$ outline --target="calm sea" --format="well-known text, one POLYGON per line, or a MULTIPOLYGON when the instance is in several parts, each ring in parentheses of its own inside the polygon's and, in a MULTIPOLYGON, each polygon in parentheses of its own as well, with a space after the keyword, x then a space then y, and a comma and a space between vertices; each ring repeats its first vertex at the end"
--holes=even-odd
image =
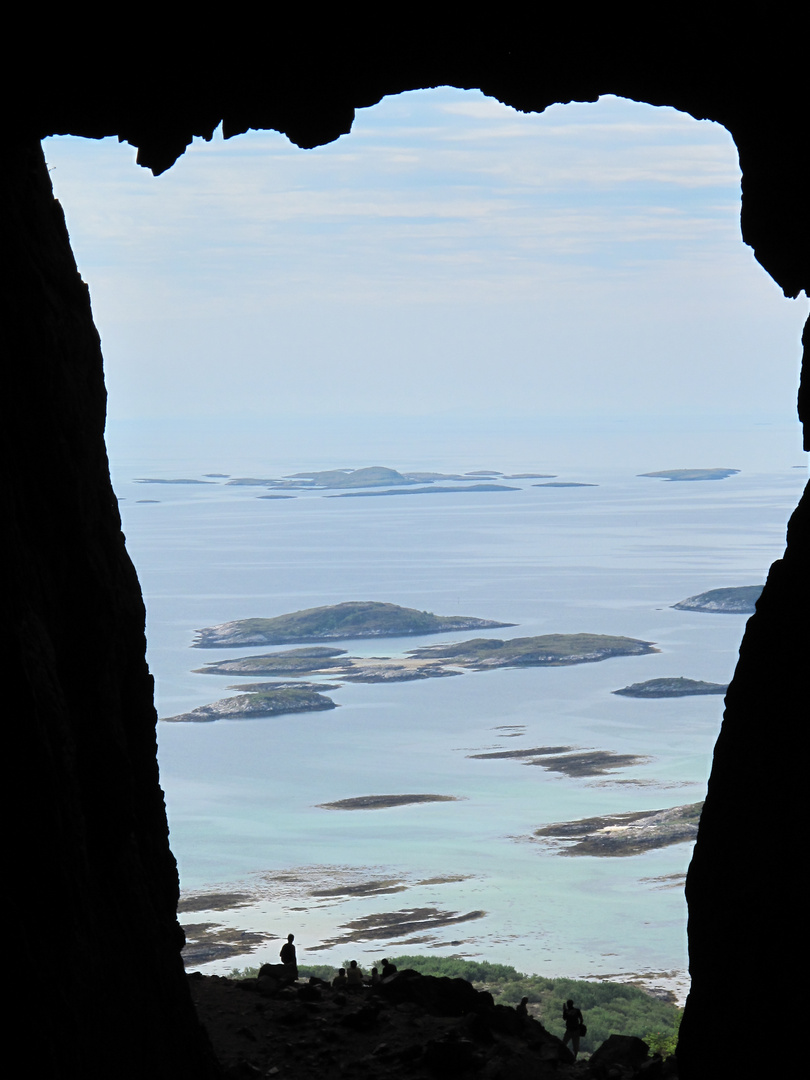
MULTIPOLYGON (((204 485, 136 484, 137 477, 204 479, 207 472, 239 473, 221 453, 171 471, 133 458, 113 464, 128 548, 137 567, 148 607, 148 659, 156 680, 158 715, 169 716, 224 697, 237 679, 192 673, 205 662, 262 650, 192 650, 195 628, 349 600, 385 601, 446 615, 460 613, 517 624, 494 637, 577 632, 625 635, 657 643, 659 654, 568 667, 497 671, 391 685, 345 685, 330 694, 340 707, 327 713, 205 724, 159 725, 160 770, 183 891, 242 889, 250 898, 242 908, 186 918, 276 935, 296 934, 300 962, 341 963, 351 955, 365 966, 389 952, 443 952, 503 962, 543 975, 645 977, 649 984, 686 987, 684 878, 690 855, 688 843, 625 858, 569 857, 529 839, 539 826, 592 816, 681 805, 702 799, 722 714, 722 697, 640 701, 610 693, 631 682, 671 675, 727 683, 733 671, 746 617, 675 611, 673 603, 707 589, 759 583, 783 549, 786 522, 806 478, 802 469, 769 474, 742 473, 719 482, 669 483, 602 468, 560 477, 598 486, 544 489, 525 479, 511 492, 340 499, 307 492, 288 500, 261 500, 262 489, 227 486, 223 478, 204 485), (474 760, 470 754, 562 744, 639 755, 646 760, 606 776, 575 779, 515 760, 474 760), (316 804, 362 795, 417 792, 456 796, 458 800, 371 811, 328 811, 316 804)), ((335 644, 355 655, 386 655, 467 635, 335 644)), ((261 950, 206 966, 214 972, 276 956, 277 941, 261 950)), ((256 475, 281 476, 303 466, 293 460, 269 463, 256 475)), ((447 472, 494 466, 472 459, 443 463, 447 472)), ((545 471, 540 462, 512 461, 512 472, 545 471)), ((384 460, 390 468, 423 468, 423 462, 384 460)))

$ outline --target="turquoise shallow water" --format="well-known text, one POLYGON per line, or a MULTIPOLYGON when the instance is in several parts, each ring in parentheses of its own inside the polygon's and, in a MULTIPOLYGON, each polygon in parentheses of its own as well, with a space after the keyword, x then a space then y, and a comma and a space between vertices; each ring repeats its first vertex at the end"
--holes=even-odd
MULTIPOLYGON (((327 713, 199 725, 159 725, 159 753, 172 837, 184 891, 247 884, 254 900, 245 908, 216 914, 217 923, 296 936, 302 961, 341 963, 350 953, 364 964, 390 953, 435 948, 504 962, 545 974, 628 976, 640 972, 662 985, 685 986, 685 908, 681 880, 691 853, 686 843, 632 858, 569 858, 527 839, 541 825, 595 815, 678 805, 702 799, 723 707, 717 696, 641 702, 610 694, 630 682, 676 675, 725 683, 731 676, 746 617, 674 611, 671 604, 708 588, 758 583, 783 549, 785 524, 803 483, 803 473, 743 474, 718 482, 669 484, 607 469, 579 477, 599 487, 542 490, 523 480, 515 492, 339 500, 308 493, 293 500, 261 501, 259 489, 133 484, 155 470, 131 460, 115 469, 125 533, 147 598, 149 663, 156 678, 159 715, 171 715, 220 698, 234 679, 191 673, 204 662, 241 653, 190 649, 194 629, 242 617, 270 615, 349 599, 382 600, 445 614, 461 613, 519 624, 492 637, 569 631, 620 634, 656 642, 659 654, 568 667, 497 671, 392 685, 346 685, 331 694, 340 707, 327 713), (560 744, 642 755, 647 761, 604 777, 572 779, 514 760, 473 760, 470 753, 560 744), (339 928, 358 918, 428 908, 455 916, 482 911, 482 917, 359 943, 322 945, 347 933, 339 928), (359 795, 406 792, 453 794, 459 801, 359 812, 323 811, 316 804, 359 795), (374 879, 387 880, 392 891, 347 899, 312 894, 374 879)), ((447 638, 335 643, 359 655, 396 655, 408 648, 447 638)), ((199 475, 216 467, 206 460, 163 475, 199 475)), ((224 971, 256 957, 244 957, 208 967, 224 971)))

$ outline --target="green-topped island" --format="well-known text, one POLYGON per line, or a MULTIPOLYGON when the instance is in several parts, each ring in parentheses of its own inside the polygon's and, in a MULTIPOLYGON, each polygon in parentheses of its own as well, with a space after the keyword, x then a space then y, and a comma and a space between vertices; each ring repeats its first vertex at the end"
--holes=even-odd
POLYGON ((658 652, 653 643, 625 637, 587 634, 561 634, 503 640, 479 638, 464 642, 430 646, 408 651, 404 657, 350 657, 342 650, 325 647, 300 648, 209 663, 195 671, 201 674, 258 676, 319 675, 356 682, 402 681, 451 676, 465 670, 482 671, 503 668, 557 666, 595 662, 619 656, 637 656, 658 652))
POLYGON ((351 602, 300 610, 270 618, 248 618, 200 629, 193 644, 196 648, 233 648, 248 645, 278 645, 335 640, 412 636, 506 627, 514 624, 465 616, 442 616, 389 603, 367 601, 351 602))

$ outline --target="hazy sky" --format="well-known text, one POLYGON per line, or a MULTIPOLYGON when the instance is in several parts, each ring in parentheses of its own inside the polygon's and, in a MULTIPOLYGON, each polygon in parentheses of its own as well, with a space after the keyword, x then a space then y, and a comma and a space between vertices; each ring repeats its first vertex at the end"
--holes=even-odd
POLYGON ((195 143, 169 172, 157 178, 134 165, 134 149, 111 140, 48 139, 44 149, 102 337, 112 419, 231 418, 267 422, 298 416, 431 423, 486 416, 499 423, 594 427, 608 417, 632 424, 714 432, 776 426, 784 453, 800 461, 795 402, 806 299, 787 301, 740 240, 739 169, 732 139, 721 126, 611 97, 525 116, 475 92, 445 89, 394 96, 358 114, 351 134, 325 147, 303 152, 272 131, 195 143))

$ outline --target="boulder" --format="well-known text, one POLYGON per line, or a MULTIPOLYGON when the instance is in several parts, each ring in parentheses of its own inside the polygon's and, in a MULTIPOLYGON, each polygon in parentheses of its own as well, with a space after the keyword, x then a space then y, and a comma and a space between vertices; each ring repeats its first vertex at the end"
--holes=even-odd
POLYGON ((386 977, 378 985, 377 990, 387 1000, 394 1004, 413 1003, 434 1016, 458 1017, 494 1007, 490 993, 477 991, 467 980, 459 978, 424 976, 413 970, 407 969, 386 977))
POLYGON ((591 1055, 589 1066, 593 1076, 599 1080, 606 1080, 610 1077, 624 1078, 634 1077, 645 1062, 649 1061, 649 1046, 638 1037, 613 1034, 591 1055))

